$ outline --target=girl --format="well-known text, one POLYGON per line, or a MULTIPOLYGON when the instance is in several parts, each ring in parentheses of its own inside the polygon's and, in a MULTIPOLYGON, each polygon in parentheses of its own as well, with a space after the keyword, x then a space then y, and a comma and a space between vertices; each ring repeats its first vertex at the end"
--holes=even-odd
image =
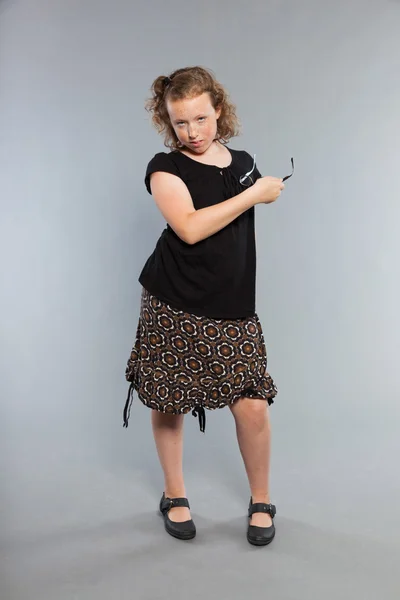
POLYGON ((199 418, 200 430, 205 431, 206 411, 229 406, 235 420, 238 443, 248 477, 251 494, 248 516, 247 539, 252 544, 261 546, 271 542, 275 534, 273 521, 276 511, 269 494, 270 426, 268 408, 278 391, 267 370, 267 355, 261 324, 255 309, 256 256, 254 214, 256 205, 274 202, 285 188, 281 178, 262 177, 249 153, 228 148, 227 141, 238 134, 238 119, 225 89, 208 69, 197 67, 177 69, 169 77, 159 76, 152 85, 152 97, 146 106, 158 131, 165 134, 165 145, 171 152, 156 154, 147 166, 145 182, 167 224, 138 278, 142 286, 140 314, 135 342, 126 369, 126 378, 130 383, 124 414, 124 427, 128 425, 133 389, 144 404, 150 408, 153 434, 165 481, 160 506, 167 533, 185 540, 195 537, 196 527, 190 515, 182 471, 183 427, 184 414, 190 411, 199 418))

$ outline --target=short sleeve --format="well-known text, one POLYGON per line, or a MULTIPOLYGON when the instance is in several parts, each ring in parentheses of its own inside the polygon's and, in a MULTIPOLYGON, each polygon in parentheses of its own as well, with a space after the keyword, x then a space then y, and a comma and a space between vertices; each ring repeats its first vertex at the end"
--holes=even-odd
POLYGON ((180 177, 180 173, 178 168, 173 160, 169 154, 163 152, 155 155, 149 163, 146 170, 145 180, 145 184, 148 192, 151 194, 150 179, 151 174, 158 171, 167 172, 180 177))

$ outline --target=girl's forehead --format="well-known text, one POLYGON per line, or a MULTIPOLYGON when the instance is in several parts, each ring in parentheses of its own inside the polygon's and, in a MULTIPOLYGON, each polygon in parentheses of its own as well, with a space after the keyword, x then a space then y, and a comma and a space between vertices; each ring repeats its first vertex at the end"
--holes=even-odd
POLYGON ((171 117, 180 117, 184 115, 190 116, 192 114, 198 114, 199 112, 208 111, 212 106, 209 94, 205 93, 195 97, 176 100, 167 100, 167 108, 169 113, 171 117))

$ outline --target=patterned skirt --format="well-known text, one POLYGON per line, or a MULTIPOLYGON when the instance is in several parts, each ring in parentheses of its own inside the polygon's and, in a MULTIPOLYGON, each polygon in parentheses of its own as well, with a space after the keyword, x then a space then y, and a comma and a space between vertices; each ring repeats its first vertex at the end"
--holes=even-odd
POLYGON ((152 409, 169 414, 184 414, 192 411, 193 416, 199 417, 200 430, 205 431, 205 409, 213 410, 233 403, 241 397, 258 398, 272 404, 278 391, 267 369, 267 355, 262 328, 258 315, 239 319, 218 319, 198 316, 172 307, 142 288, 140 313, 135 341, 126 366, 125 376, 130 385, 123 414, 124 428, 128 425, 134 389, 143 404, 152 409))

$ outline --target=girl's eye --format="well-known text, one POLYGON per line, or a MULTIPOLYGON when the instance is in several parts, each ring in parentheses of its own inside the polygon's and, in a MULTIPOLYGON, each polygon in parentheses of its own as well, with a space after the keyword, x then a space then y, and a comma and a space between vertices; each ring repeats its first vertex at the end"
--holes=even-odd
MULTIPOLYGON (((206 120, 206 117, 199 117, 198 120, 200 122, 202 122, 206 120)), ((177 122, 177 126, 181 126, 184 125, 184 122, 177 122)))

